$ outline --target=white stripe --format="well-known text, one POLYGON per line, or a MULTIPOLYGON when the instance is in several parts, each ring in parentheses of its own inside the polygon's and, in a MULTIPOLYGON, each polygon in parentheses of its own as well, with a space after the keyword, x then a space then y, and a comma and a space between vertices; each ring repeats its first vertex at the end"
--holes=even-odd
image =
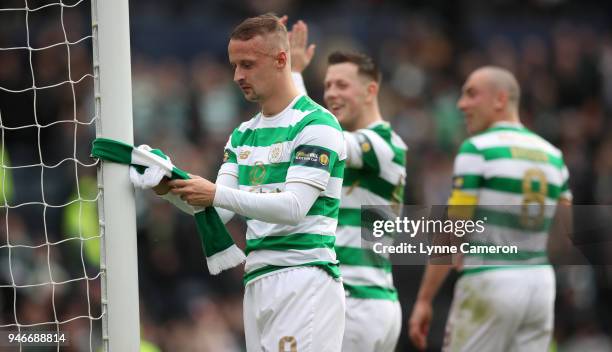
MULTIPOLYGON (((269 184, 264 184, 256 186, 240 185, 239 189, 244 191, 257 193, 261 193, 284 192, 287 183, 271 183, 269 184)), ((340 199, 342 190, 342 178, 330 177, 327 186, 325 190, 321 192, 321 196, 333 198, 340 199)))
POLYGON ((238 164, 226 162, 227 163, 222 164, 219 170, 218 175, 225 174, 229 174, 238 177, 238 164))
POLYGON ((381 269, 372 267, 356 266, 341 265, 340 269, 342 274, 343 280, 346 284, 354 285, 377 286, 388 288, 393 288, 393 279, 392 274, 381 269))
POLYGON ((293 149, 301 145, 310 145, 324 147, 337 153, 342 161, 345 151, 344 138, 342 132, 333 127, 326 125, 308 125, 301 130, 294 140, 294 144, 293 149))
POLYGON ((454 164, 454 175, 482 175, 484 166, 484 156, 477 154, 461 153, 456 156, 454 164))
MULTIPOLYGON (((368 241, 361 237, 361 233, 362 229, 360 227, 346 226, 339 226, 336 232, 336 236, 335 247, 345 247, 365 249, 370 250, 374 252, 373 248, 375 243, 380 243, 384 246, 390 246, 394 244, 394 240, 392 237, 388 236, 378 239, 374 242, 368 241)), ((375 253, 379 256, 389 259, 390 255, 389 253, 375 253)))
POLYGON ((379 163, 380 169, 381 167, 379 176, 383 179, 390 183, 394 185, 403 184, 405 180, 406 175, 406 171, 405 167, 392 162, 387 162, 383 164, 379 163))
POLYGON ((358 248, 362 248, 361 228, 352 226, 338 226, 336 233, 336 238, 335 245, 338 246, 358 248))
POLYGON ((283 162, 288 162, 290 161, 292 141, 285 141, 287 142, 277 143, 270 146, 246 146, 246 145, 238 147, 238 151, 236 154, 237 161, 239 165, 253 165, 261 163, 265 165, 283 162), (271 154, 273 147, 276 151, 278 147, 282 148, 280 157, 275 158, 273 163, 271 159, 271 154), (240 156, 247 156, 244 158, 240 156))
POLYGON ((394 156, 394 153, 392 149, 382 137, 373 130, 366 129, 362 129, 357 132, 365 134, 372 144, 371 146, 375 152, 377 158, 380 163, 384 163, 393 160, 394 156))
POLYGON ((295 266, 317 261, 327 261, 335 263, 336 261, 336 257, 335 252, 327 248, 314 248, 316 249, 302 250, 287 250, 283 251, 263 250, 258 250, 250 252, 246 259, 245 272, 249 272, 268 265, 279 266, 295 266))
POLYGON ((397 148, 407 151, 408 149, 408 147, 398 134, 393 131, 392 129, 391 134, 391 143, 397 148))
POLYGON ((325 190, 327 188, 327 184, 330 178, 330 174, 328 171, 312 167, 297 165, 289 167, 286 178, 286 182, 304 182, 318 187, 322 190, 325 190))
POLYGON ((510 131, 499 131, 495 132, 487 133, 477 136, 471 138, 470 141, 475 145, 477 149, 483 149, 495 147, 519 147, 529 149, 540 149, 557 157, 561 157, 561 151, 542 138, 536 135, 528 135, 520 132, 510 131))
POLYGON ((322 192, 322 196, 329 197, 337 199, 341 199, 342 189, 343 178, 334 177, 330 177, 328 182, 327 184, 327 188, 322 192))
POLYGON ((362 205, 386 205, 390 204, 390 201, 373 193, 366 189, 357 186, 351 189, 351 187, 344 186, 342 188, 342 192, 340 208, 345 208, 356 209, 361 208, 362 205), (348 192, 352 192, 349 194, 348 192))
POLYGON ((538 169, 544 172, 548 183, 560 187, 563 183, 562 172, 551 164, 544 164, 527 160, 511 159, 495 159, 497 160, 486 161, 485 164, 484 173, 481 175, 486 178, 499 177, 504 177, 522 180, 525 174, 528 169, 538 169))
POLYGON ((283 192, 285 189, 286 184, 284 183, 272 183, 268 184, 264 184, 256 186, 239 185, 239 189, 244 191, 256 193, 274 193, 283 192))
POLYGON ((377 157, 380 169, 379 176, 390 183, 395 185, 404 181, 406 174, 405 167, 392 162, 394 157, 394 153, 392 149, 382 137, 372 130, 363 129, 359 131, 366 135, 372 144, 372 147, 377 157))
POLYGON ((306 216, 299 224, 294 226, 269 223, 257 220, 248 220, 246 236, 247 240, 255 239, 272 236, 280 236, 297 233, 310 233, 334 236, 336 231, 337 223, 336 219, 319 215, 312 215, 310 216, 306 216))
MULTIPOLYGON (((515 214, 520 214, 525 197, 524 195, 494 190, 486 188, 481 188, 478 195, 479 199, 479 206, 493 210, 509 212, 515 214)), ((546 207, 545 213, 548 214, 554 213, 557 200, 546 197, 544 206, 546 207)), ((529 203, 533 205, 537 203, 529 203)))

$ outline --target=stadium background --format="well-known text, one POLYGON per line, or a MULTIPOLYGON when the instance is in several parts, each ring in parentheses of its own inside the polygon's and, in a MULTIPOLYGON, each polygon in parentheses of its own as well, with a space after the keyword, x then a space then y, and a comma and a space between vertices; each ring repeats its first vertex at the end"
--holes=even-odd
MULTIPOLYGON (((515 72, 523 89, 521 114, 522 122, 564 150, 576 204, 611 204, 612 198, 612 5, 591 1, 544 0, 518 1, 434 1, 333 0, 327 1, 269 0, 163 1, 131 0, 131 11, 134 130, 136 144, 144 143, 164 149, 182 169, 214 179, 222 157, 222 147, 233 128, 256 113, 256 105, 246 103, 232 81, 232 72, 227 60, 227 40, 230 30, 245 17, 270 11, 289 15, 289 23, 301 18, 309 24, 312 42, 318 44, 315 59, 304 75, 311 97, 321 102, 326 54, 333 49, 352 48, 371 54, 382 68, 384 80, 380 98, 383 114, 409 146, 406 204, 444 204, 449 193, 454 152, 465 137, 463 118, 455 106, 464 79, 471 70, 483 64, 498 64, 515 72)), ((243 345, 241 267, 216 277, 208 276, 192 220, 147 193, 137 192, 139 277, 143 337, 166 351, 240 351, 243 345)), ((555 338, 560 351, 612 351, 612 266, 570 266, 557 268, 555 338)), ((38 159, 36 132, 5 131, 5 150, 14 166, 38 159)), ((22 203, 39 194, 40 172, 5 171, 12 183, 4 189, 8 202, 22 203)), ((72 118, 72 100, 59 88, 39 97, 39 119, 49 122, 72 118)), ((72 154, 73 135, 70 129, 52 128, 41 130, 40 145, 48 161, 72 154)), ((31 81, 27 57, 0 51, 0 85, 5 87, 31 81)), ((10 225, 0 230, 36 243, 42 227, 37 210, 12 211, 10 225)), ((406 321, 420 281, 421 267, 394 267, 406 321)), ((49 82, 67 79, 65 52, 34 56, 34 70, 49 82)), ((58 10, 41 11, 30 34, 35 44, 63 37, 57 24, 58 10)), ((448 282, 435 302, 436 316, 430 337, 431 350, 439 350, 447 310, 452 296, 452 282, 448 282)), ((34 292, 26 294, 16 313, 33 319, 54 320, 49 301, 34 292)), ((65 202, 75 191, 59 169, 46 175, 47 201, 65 202)), ((18 119, 32 114, 32 101, 0 91, 1 115, 18 119)), ((47 271, 46 251, 25 252, 16 256, 26 277, 47 271)), ((49 232, 59 238, 76 223, 68 208, 46 216, 49 232)), ((91 20, 88 5, 69 11, 67 30, 86 35, 91 20)), ((0 19, 0 47, 6 47, 23 37, 19 20, 12 21, 0 19)), ((71 59, 72 72, 91 72, 91 46, 75 46, 71 59)), ((77 88, 78 119, 93 115, 91 82, 77 88)), ((78 248, 63 246, 58 249, 56 270, 70 272, 77 263, 78 248)), ((70 299, 84 288, 75 286, 55 297, 63 314, 75 313, 86 309, 70 299)), ((93 130, 82 129, 78 134, 79 158, 86 161, 93 130)), ((11 292, 0 290, 1 315, 13 316, 11 292)), ((244 223, 234 219, 228 226, 237 242, 243 245, 244 223)), ((8 283, 7 250, 0 251, 0 280, 8 283)), ((398 350, 411 351, 404 327, 398 350)), ((82 220, 84 225, 96 226, 95 210, 82 220)), ((87 255, 88 267, 96 268, 95 249, 87 255)), ((84 324, 74 324, 74 335, 83 334, 84 324)), ((96 174, 83 168, 82 177, 90 180, 96 174)), ((80 350, 78 343, 67 350, 80 350)))

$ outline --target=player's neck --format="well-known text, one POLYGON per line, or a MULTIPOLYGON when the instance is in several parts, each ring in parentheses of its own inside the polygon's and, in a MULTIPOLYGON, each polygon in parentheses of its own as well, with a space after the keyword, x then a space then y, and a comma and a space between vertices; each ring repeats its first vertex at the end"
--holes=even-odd
POLYGON ((512 112, 508 112, 508 113, 500 115, 492 121, 491 125, 498 123, 521 124, 520 123, 520 119, 518 115, 518 113, 512 112))
POLYGON ((363 114, 356 125, 354 130, 366 128, 371 125, 375 123, 383 121, 382 116, 379 109, 374 106, 364 108, 363 114))
POLYGON ((287 80, 284 80, 283 84, 279 86, 274 94, 264 101, 261 105, 261 111, 264 117, 270 117, 274 116, 278 114, 288 107, 289 104, 300 94, 296 87, 291 79, 287 80))

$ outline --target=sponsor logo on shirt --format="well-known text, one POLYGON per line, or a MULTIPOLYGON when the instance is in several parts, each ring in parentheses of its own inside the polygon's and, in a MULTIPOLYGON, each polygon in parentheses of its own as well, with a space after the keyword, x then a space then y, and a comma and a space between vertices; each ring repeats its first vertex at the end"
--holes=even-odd
POLYGON ((299 146, 296 150, 293 162, 294 165, 300 165, 312 167, 327 170, 330 162, 330 152, 320 147, 314 146, 299 146))
POLYGON ((244 150, 246 151, 241 151, 239 154, 239 158, 242 160, 247 159, 251 152, 248 150, 244 150))

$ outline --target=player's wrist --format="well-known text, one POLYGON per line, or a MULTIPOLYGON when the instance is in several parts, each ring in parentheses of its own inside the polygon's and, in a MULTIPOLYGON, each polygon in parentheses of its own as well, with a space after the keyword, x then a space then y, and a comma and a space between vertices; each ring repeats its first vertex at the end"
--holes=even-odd
POLYGON ((224 207, 225 203, 225 199, 224 196, 227 190, 231 189, 227 187, 222 185, 215 184, 215 188, 213 190, 213 197, 212 206, 217 207, 224 207))

